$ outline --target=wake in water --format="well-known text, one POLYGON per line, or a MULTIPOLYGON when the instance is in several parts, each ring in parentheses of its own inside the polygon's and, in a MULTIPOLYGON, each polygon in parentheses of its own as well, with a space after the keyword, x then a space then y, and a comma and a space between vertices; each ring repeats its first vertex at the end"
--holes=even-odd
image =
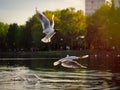
POLYGON ((63 90, 68 89, 72 89, 77 90, 75 89, 86 90, 104 90, 102 89, 111 90, 118 90, 120 89, 119 85, 120 83, 120 73, 112 73, 108 71, 90 70, 83 70, 79 69, 72 71, 67 71, 63 70, 61 71, 57 71, 49 69, 45 70, 40 69, 39 71, 32 70, 26 67, 0 67, 0 89, 2 90, 6 90, 8 89, 13 90, 17 90, 18 88, 21 90, 39 90, 59 90, 57 89, 63 90))

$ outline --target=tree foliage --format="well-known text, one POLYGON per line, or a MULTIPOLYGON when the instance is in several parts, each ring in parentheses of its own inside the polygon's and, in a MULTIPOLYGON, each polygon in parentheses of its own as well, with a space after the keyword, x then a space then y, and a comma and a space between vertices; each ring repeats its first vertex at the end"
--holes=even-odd
POLYGON ((87 17, 87 43, 89 48, 92 47, 93 47, 97 49, 109 49, 114 46, 118 46, 120 44, 118 43, 120 39, 119 38, 118 32, 120 35, 119 28, 120 28, 118 24, 120 23, 119 20, 120 20, 119 15, 120 17, 119 9, 113 8, 115 7, 110 7, 110 6, 105 4, 92 15, 87 17))
POLYGON ((7 24, 3 24, 5 23, 0 22, 0 51, 6 48, 5 45, 6 47, 6 38, 8 31, 9 25, 7 24))
POLYGON ((14 24, 10 24, 7 35, 7 44, 8 48, 12 49, 12 51, 15 47, 16 45, 15 38, 16 40, 16 35, 18 28, 18 26, 15 22, 14 24))
POLYGON ((89 50, 90 48, 97 49, 109 49, 114 46, 117 48, 120 48, 120 23, 120 8, 115 8, 113 4, 112 7, 111 7, 107 5, 103 5, 101 8, 96 11, 93 15, 89 16, 85 16, 82 10, 76 10, 73 8, 68 8, 60 10, 52 11, 46 10, 48 11, 43 12, 48 19, 52 22, 52 17, 53 13, 55 16, 54 18, 55 24, 54 28, 58 30, 58 31, 53 37, 51 42, 46 44, 46 43, 41 42, 41 39, 46 35, 42 33, 44 32, 43 31, 41 23, 38 18, 36 14, 35 14, 30 18, 27 20, 25 25, 20 25, 20 26, 15 23, 9 25, 4 23, 0 22, 0 50, 3 51, 12 51, 27 50, 25 51, 32 50, 59 50, 63 49, 62 50, 66 49, 66 46, 70 46, 71 49, 75 49, 86 48, 86 45, 89 50), (87 37, 85 39, 81 39, 80 36, 83 35, 87 37))

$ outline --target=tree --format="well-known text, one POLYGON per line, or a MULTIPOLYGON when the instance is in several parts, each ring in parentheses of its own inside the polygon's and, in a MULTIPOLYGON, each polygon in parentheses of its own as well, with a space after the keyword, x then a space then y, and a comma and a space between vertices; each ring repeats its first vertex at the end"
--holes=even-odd
POLYGON ((74 48, 74 46, 79 46, 77 42, 81 42, 75 38, 79 37, 80 35, 84 35, 85 34, 85 30, 86 26, 85 17, 82 11, 75 11, 75 9, 73 8, 68 8, 61 11, 61 19, 60 17, 61 21, 61 31, 63 34, 63 35, 65 42, 64 41, 65 45, 69 45, 73 50, 74 48))
POLYGON ((109 16, 111 7, 110 6, 105 4, 106 5, 104 5, 99 9, 91 16, 88 16, 87 21, 87 26, 88 24, 87 29, 87 42, 89 47, 93 47, 97 49, 104 49, 108 47, 109 47, 109 36, 110 38, 109 33, 110 25, 109 27, 110 23, 110 19, 109 16))
POLYGON ((36 49, 36 48, 40 50, 58 50, 62 48, 63 50, 68 44, 71 48, 72 49, 77 49, 84 46, 84 40, 82 40, 79 38, 77 38, 81 35, 85 35, 86 33, 86 19, 83 13, 83 11, 79 10, 77 11, 73 8, 67 8, 67 9, 52 11, 48 11, 43 12, 48 19, 52 22, 52 17, 53 13, 55 16, 54 18, 55 24, 54 28, 58 30, 58 31, 52 38, 51 43, 47 43, 47 44, 42 42, 41 40, 44 36, 43 29, 41 23, 35 13, 31 18, 29 18, 25 25, 19 26, 15 23, 14 24, 10 24, 10 26, 8 30, 7 35, 6 41, 7 43, 7 47, 12 50, 17 49, 17 50, 22 48, 27 51, 28 50, 32 49, 30 48, 36 49))
POLYGON ((6 36, 8 31, 9 25, 7 24, 3 24, 5 23, 0 22, 0 50, 5 50, 6 48, 6 36))
POLYGON ((119 26, 120 22, 120 7, 118 8, 116 8, 114 4, 110 7, 109 5, 105 4, 92 15, 87 17, 87 43, 89 47, 93 47, 97 49, 105 49, 103 50, 107 49, 107 50, 112 48, 113 47, 120 48, 119 45, 120 47, 120 29, 119 31, 120 25, 119 26))
POLYGON ((120 7, 118 8, 116 8, 113 6, 110 11, 110 18, 109 16, 110 20, 110 33, 111 41, 110 39, 111 46, 116 46, 114 47, 120 48, 120 34, 119 36, 120 32, 120 24, 119 26, 120 22, 120 7))
POLYGON ((18 25, 18 29, 16 33, 16 39, 15 37, 16 46, 17 50, 19 50, 23 48, 24 47, 23 43, 24 39, 23 33, 24 35, 23 31, 24 33, 25 26, 23 25, 19 26, 18 25))
POLYGON ((14 49, 15 51, 16 45, 15 39, 16 37, 16 33, 18 29, 18 25, 15 23, 11 24, 10 24, 7 35, 7 47, 13 51, 14 49))
POLYGON ((24 29, 22 35, 23 33, 23 38, 22 42, 24 50, 26 51, 30 50, 30 49, 32 45, 32 37, 31 28, 34 22, 33 22, 31 18, 30 17, 29 21, 27 21, 24 29))

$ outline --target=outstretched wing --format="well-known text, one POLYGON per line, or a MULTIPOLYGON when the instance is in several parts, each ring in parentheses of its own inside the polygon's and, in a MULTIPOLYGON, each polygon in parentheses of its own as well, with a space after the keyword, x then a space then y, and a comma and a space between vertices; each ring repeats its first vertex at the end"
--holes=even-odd
POLYGON ((50 22, 46 17, 45 15, 41 13, 36 10, 36 12, 38 16, 40 21, 41 21, 43 29, 46 29, 50 27, 50 22))
POLYGON ((54 28, 55 23, 54 22, 54 13, 52 16, 52 23, 51 27, 54 28))
POLYGON ((70 61, 72 60, 68 61, 68 60, 63 62, 60 64, 64 67, 71 68, 86 68, 86 67, 82 65, 75 61, 70 61))
POLYGON ((89 55, 83 55, 85 56, 81 56, 80 59, 83 59, 89 57, 89 55))
POLYGON ((67 58, 72 60, 79 59, 79 57, 75 56, 68 56, 67 58))

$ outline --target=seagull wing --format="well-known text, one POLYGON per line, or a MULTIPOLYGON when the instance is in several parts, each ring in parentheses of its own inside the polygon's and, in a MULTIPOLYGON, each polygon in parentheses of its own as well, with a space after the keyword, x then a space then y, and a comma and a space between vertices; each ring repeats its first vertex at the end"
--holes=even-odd
POLYGON ((46 17, 44 14, 40 13, 36 10, 36 12, 38 16, 40 21, 41 21, 43 29, 46 30, 44 29, 50 28, 50 22, 46 17))
POLYGON ((75 59, 79 59, 79 57, 75 56, 71 56, 67 57, 67 58, 75 60, 75 59))
POLYGON ((86 67, 80 64, 76 61, 68 60, 65 61, 60 64, 64 67, 71 68, 86 68, 86 67))
POLYGON ((55 23, 54 22, 54 13, 52 16, 52 23, 51 27, 54 28, 55 23))
POLYGON ((81 58, 76 56, 71 56, 67 55, 65 58, 65 59, 74 60, 81 58))
POLYGON ((63 59, 59 59, 59 60, 54 62, 53 65, 55 66, 67 60, 65 59, 67 58, 61 58, 63 59))
POLYGON ((83 55, 85 56, 81 56, 80 59, 83 59, 89 57, 89 55, 83 55))

